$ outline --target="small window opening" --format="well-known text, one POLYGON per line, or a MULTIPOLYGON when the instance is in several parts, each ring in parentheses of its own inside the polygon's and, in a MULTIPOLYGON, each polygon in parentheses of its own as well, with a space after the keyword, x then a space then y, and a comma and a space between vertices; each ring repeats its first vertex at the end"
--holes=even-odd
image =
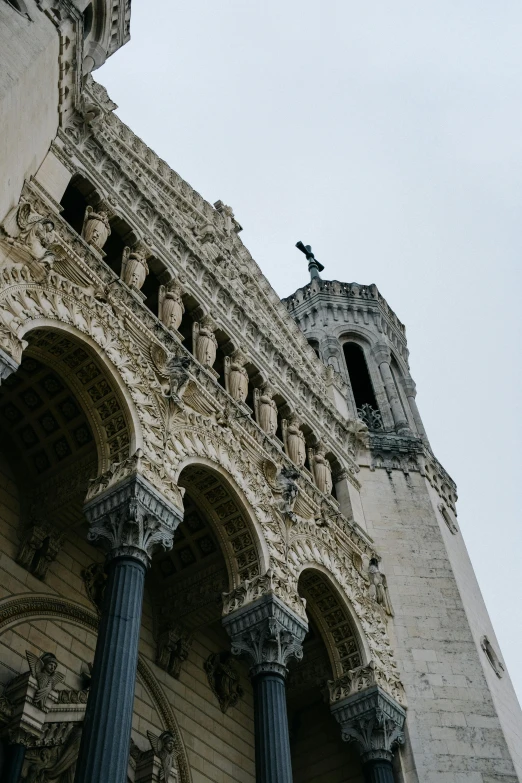
POLYGON ((319 343, 317 340, 313 339, 308 339, 308 342, 311 347, 314 351, 319 359, 321 358, 320 356, 319 347, 319 343))
POLYGON ((79 234, 81 235, 86 209, 89 204, 92 203, 91 198, 95 193, 95 189, 86 179, 79 175, 75 175, 71 180, 64 193, 60 202, 63 209, 61 215, 66 222, 79 234))
POLYGON ((377 402, 368 370, 364 353, 361 347, 355 343, 349 342, 343 345, 343 350, 356 406, 358 410, 364 405, 369 404, 373 409, 378 410, 377 402))
POLYGON ((93 21, 93 7, 91 2, 85 9, 83 13, 83 39, 86 40, 90 33, 92 29, 93 21))

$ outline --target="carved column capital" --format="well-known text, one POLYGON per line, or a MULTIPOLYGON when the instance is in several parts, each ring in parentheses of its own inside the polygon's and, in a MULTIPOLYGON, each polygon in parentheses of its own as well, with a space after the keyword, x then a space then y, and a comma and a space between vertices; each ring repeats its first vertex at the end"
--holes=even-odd
POLYGON ((127 556, 140 560, 145 566, 149 565, 152 554, 158 547, 168 551, 172 546, 175 531, 182 519, 182 511, 170 502, 139 473, 128 477, 87 501, 84 507, 84 513, 90 525, 88 536, 90 542, 101 540, 108 551, 108 558, 127 556))
POLYGON ((241 608, 225 617, 222 622, 231 639, 232 654, 245 656, 250 665, 250 672, 253 677, 259 674, 270 672, 286 677, 288 661, 293 658, 300 661, 303 656, 302 643, 308 628, 307 623, 290 609, 277 596, 270 594, 262 597, 258 600, 241 608))
POLYGON ((378 366, 379 366, 383 363, 389 364, 391 360, 391 355, 390 351, 389 346, 384 343, 378 343, 373 346, 372 351, 373 355, 378 366))
POLYGON ((363 764, 376 761, 392 762, 394 749, 405 742, 403 730, 405 718, 405 710, 376 684, 365 690, 361 691, 331 705, 331 711, 341 727, 343 741, 353 742, 357 745, 363 764))

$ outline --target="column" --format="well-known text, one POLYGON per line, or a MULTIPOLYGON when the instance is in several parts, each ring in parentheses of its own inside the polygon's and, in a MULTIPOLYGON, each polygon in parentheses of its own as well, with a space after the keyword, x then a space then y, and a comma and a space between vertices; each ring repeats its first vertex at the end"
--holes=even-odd
POLYGON ((408 400, 409 405, 417 431, 420 437, 429 445, 428 439, 420 416, 416 401, 416 385, 412 378, 408 377, 402 377, 400 380, 408 400))
MULTIPOLYGON (((333 703, 330 708, 332 713, 341 726, 343 740, 354 743, 357 747, 360 755, 365 783, 395 783, 392 762, 395 748, 404 742, 403 728, 405 719, 405 710, 378 685, 373 685, 363 690, 352 694, 333 703)), ((330 686, 330 693, 334 692, 334 688, 330 686)), ((338 692, 342 693, 342 687, 338 692)))
POLYGON ((391 370, 390 363, 390 352, 387 345, 381 343, 374 346, 373 353, 379 368, 394 421, 396 432, 399 434, 411 434, 407 419, 402 406, 391 370))
POLYGON ((127 775, 145 574, 154 550, 159 547, 167 550, 172 547, 174 533, 183 513, 164 497, 138 472, 110 485, 114 476, 97 480, 91 489, 83 510, 90 524, 89 541, 103 540, 106 544, 108 577, 101 614, 89 696, 86 710, 75 783, 126 783, 127 775))
POLYGON ((286 700, 286 687, 287 663, 291 658, 302 659, 302 642, 308 629, 306 621, 293 612, 274 594, 269 594, 241 608, 224 618, 223 624, 231 638, 232 654, 245 656, 249 662, 254 694, 255 748, 256 783, 292 783, 292 774, 286 700))

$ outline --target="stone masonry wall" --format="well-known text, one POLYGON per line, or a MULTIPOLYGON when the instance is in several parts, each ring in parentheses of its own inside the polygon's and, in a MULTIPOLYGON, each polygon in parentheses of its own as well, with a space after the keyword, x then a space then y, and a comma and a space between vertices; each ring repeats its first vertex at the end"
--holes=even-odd
MULTIPOLYGON (((411 473, 408 478, 400 471, 370 470, 364 467, 361 471, 363 504, 369 532, 382 556, 382 570, 386 573, 395 615, 393 623, 395 651, 405 687, 408 703, 407 725, 409 746, 403 754, 403 776, 406 783, 417 779, 425 783, 485 783, 517 781, 516 773, 501 727, 453 570, 425 480, 419 473, 411 473)), ((455 558, 455 570, 462 568, 462 560, 455 558)), ((478 592, 474 600, 482 600, 478 592)))

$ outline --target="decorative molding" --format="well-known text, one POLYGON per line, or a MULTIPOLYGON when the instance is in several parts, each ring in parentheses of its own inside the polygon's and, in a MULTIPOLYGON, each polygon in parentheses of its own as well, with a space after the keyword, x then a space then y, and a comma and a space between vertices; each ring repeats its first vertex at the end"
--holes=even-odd
POLYGON ((306 601, 290 588, 286 579, 270 569, 264 575, 258 576, 251 580, 246 580, 231 592, 223 593, 223 616, 227 616, 265 596, 275 595, 307 624, 306 609, 306 601))

